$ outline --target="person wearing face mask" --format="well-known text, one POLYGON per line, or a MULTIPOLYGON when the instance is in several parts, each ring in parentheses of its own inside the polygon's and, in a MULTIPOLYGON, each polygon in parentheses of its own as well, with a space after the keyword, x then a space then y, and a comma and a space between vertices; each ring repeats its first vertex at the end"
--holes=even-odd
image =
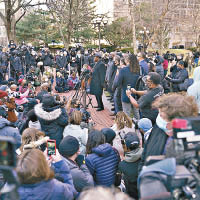
POLYGON ((166 149, 169 144, 173 141, 173 135, 172 120, 176 118, 189 117, 193 117, 198 115, 198 107, 193 97, 181 94, 173 93, 169 93, 171 94, 164 95, 160 97, 153 103, 153 107, 158 109, 159 113, 156 120, 156 124, 154 126, 146 143, 145 144, 143 153, 141 158, 141 162, 139 167, 138 170, 141 171, 143 166, 146 165, 146 159, 150 156, 165 155, 166 149))
POLYGON ((160 75, 156 72, 150 72, 147 77, 146 81, 147 87, 148 85, 149 90, 145 91, 137 91, 133 88, 130 89, 132 90, 127 90, 126 93, 131 103, 135 108, 140 108, 141 118, 147 118, 151 120, 153 124, 156 122, 156 118, 158 114, 158 110, 157 109, 153 109, 152 106, 151 107, 153 101, 160 96, 163 95, 164 91, 163 87, 160 85, 161 79, 160 75), (132 93, 141 96, 137 102, 134 97, 130 94, 132 93))

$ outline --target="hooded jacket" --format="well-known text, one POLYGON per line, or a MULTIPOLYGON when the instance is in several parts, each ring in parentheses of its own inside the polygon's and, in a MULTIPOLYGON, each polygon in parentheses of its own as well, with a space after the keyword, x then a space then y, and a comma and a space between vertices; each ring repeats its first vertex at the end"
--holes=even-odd
POLYGON ((17 148, 21 145, 21 136, 18 129, 11 126, 10 124, 11 124, 8 120, 4 118, 0 118, 0 136, 9 136, 14 138, 16 142, 17 148))
POLYGON ((63 181, 64 182, 61 182, 55 179, 53 179, 46 181, 42 181, 38 183, 32 184, 25 184, 20 186, 18 190, 20 197, 21 200, 72 200, 76 194, 76 192, 73 185, 72 178, 70 174, 68 166, 67 166, 63 160, 53 164, 53 165, 55 173, 57 173, 62 177, 63 181))
POLYGON ((83 130, 80 126, 81 125, 77 125, 69 124, 71 125, 66 126, 63 133, 63 137, 65 137, 69 135, 74 137, 79 141, 80 149, 81 154, 85 154, 86 150, 86 146, 88 138, 88 129, 84 128, 83 130))
POLYGON ((143 148, 138 148, 138 149, 125 153, 125 159, 119 163, 119 171, 123 173, 124 177, 124 180, 127 193, 132 197, 136 199, 138 199, 137 188, 138 167, 138 166, 141 160, 141 158, 140 160, 143 150, 143 148))
POLYGON ((114 184, 115 180, 115 176, 118 168, 118 164, 120 160, 119 154, 118 154, 117 150, 114 150, 112 146, 110 144, 106 143, 98 146, 92 149, 92 154, 89 154, 86 158, 86 164, 90 172, 93 176, 95 184, 96 185, 100 185, 109 187, 114 184))
POLYGON ((194 96, 197 104, 198 104, 199 112, 200 114, 200 67, 198 67, 194 69, 194 78, 193 76, 194 83, 189 87, 187 91, 188 95, 193 96, 194 96))
POLYGON ((66 112, 65 109, 60 107, 61 106, 56 106, 49 108, 43 108, 43 104, 41 103, 42 104, 37 104, 34 108, 35 113, 41 125, 41 130, 48 136, 52 139, 56 140, 56 143, 57 147, 58 147, 63 137, 63 131, 65 127, 68 123, 68 117, 66 112))
POLYGON ((83 164, 79 167, 76 163, 71 160, 64 158, 63 159, 68 165, 70 169, 70 172, 72 176, 74 186, 78 193, 79 192, 80 192, 85 188, 94 186, 94 183, 92 175, 91 176, 90 172, 85 164, 83 164))

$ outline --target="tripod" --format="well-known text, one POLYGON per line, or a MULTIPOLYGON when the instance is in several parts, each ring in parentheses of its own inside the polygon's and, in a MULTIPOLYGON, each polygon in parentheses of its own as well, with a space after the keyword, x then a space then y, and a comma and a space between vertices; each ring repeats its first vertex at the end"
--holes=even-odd
MULTIPOLYGON (((81 85, 83 84, 79 83, 75 86, 76 90, 76 91, 72 98, 72 99, 76 99, 80 101, 80 102, 83 107, 83 108, 87 109, 89 106, 90 105, 91 105, 93 109, 92 99, 89 95, 86 88, 87 88, 87 84, 85 84, 84 88, 81 87, 81 85), (88 98, 88 102, 87 104, 87 100, 88 98)), ((86 78, 81 81, 81 82, 84 81, 86 82, 86 78)))

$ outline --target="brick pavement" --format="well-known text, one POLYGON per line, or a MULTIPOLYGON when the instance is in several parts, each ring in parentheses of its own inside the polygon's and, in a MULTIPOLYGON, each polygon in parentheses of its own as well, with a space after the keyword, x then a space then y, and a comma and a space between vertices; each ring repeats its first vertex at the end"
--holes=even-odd
MULTIPOLYGON (((111 127, 112 126, 114 122, 113 121, 113 117, 112 117, 108 115, 112 113, 111 112, 110 110, 111 106, 110 101, 109 103, 104 93, 103 97, 103 100, 105 108, 103 111, 97 112, 95 108, 92 108, 92 107, 90 104, 88 110, 91 114, 92 119, 95 123, 95 129, 97 129, 99 130, 106 127, 107 128, 111 127)), ((57 93, 54 91, 55 94, 59 94, 61 97, 64 96, 68 99, 67 100, 71 99, 75 93, 75 91, 71 91, 66 93, 57 93)), ((92 97, 92 102, 93 106, 96 106, 97 104, 95 97, 96 96, 90 95, 91 99, 92 97)))

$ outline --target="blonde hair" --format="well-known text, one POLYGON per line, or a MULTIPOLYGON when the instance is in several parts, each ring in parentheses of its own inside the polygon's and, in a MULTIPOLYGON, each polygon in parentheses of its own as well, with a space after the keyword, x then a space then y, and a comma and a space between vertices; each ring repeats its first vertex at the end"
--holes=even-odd
POLYGON ((80 125, 80 124, 82 120, 82 113, 79 111, 74 109, 70 115, 69 118, 69 123, 71 124, 80 125))
POLYGON ((117 113, 115 118, 115 122, 117 126, 117 129, 120 130, 126 127, 131 128, 132 128, 132 119, 122 111, 121 111, 117 113))

